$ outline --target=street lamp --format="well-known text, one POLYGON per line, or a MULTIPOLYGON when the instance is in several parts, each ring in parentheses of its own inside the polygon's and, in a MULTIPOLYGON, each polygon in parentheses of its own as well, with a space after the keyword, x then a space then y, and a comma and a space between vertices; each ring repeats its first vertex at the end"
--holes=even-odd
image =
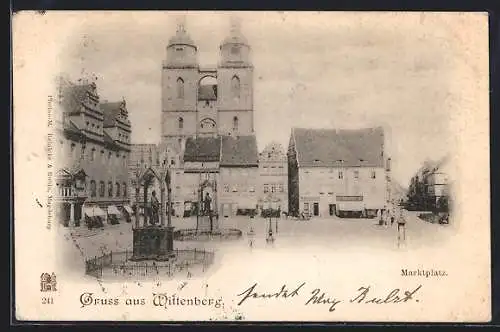
POLYGON ((272 209, 271 202, 270 202, 266 205, 268 206, 269 216, 269 221, 268 234, 266 238, 266 242, 274 242, 273 232, 272 225, 272 213, 271 215, 272 209))
POLYGON ((254 217, 252 213, 250 216, 250 229, 248 233, 249 241, 250 248, 251 247, 253 247, 255 231, 254 233, 253 224, 254 217))
MULTIPOLYGON (((271 208, 272 206, 270 218, 272 218, 274 212, 275 214, 278 209, 278 204, 274 199, 271 203, 271 208)), ((278 234, 278 219, 275 215, 276 221, 275 219, 276 234, 278 234)))

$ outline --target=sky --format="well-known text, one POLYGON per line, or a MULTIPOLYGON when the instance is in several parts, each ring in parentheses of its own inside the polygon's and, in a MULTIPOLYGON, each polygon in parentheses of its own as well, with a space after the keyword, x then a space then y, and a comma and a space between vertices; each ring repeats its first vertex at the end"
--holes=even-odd
POLYGON ((166 56, 166 48, 169 38, 174 35, 179 21, 184 21, 186 29, 198 47, 198 59, 201 66, 217 65, 219 54, 219 44, 228 35, 232 16, 239 19, 242 31, 251 45, 254 68, 254 120, 259 149, 273 141, 280 142, 286 149, 292 127, 327 128, 357 128, 380 126, 386 127, 387 151, 392 158, 393 178, 405 187, 425 159, 438 159, 449 153, 454 141, 449 119, 455 110, 453 101, 460 97, 460 92, 454 87, 453 82, 465 60, 459 57, 459 42, 454 36, 452 19, 443 20, 439 14, 421 13, 259 12, 217 13, 147 12, 111 12, 93 16, 89 15, 78 21, 61 50, 61 71, 75 80, 82 76, 96 76, 101 99, 110 101, 126 99, 133 130, 131 143, 158 143, 160 139, 161 107, 161 65, 166 56))

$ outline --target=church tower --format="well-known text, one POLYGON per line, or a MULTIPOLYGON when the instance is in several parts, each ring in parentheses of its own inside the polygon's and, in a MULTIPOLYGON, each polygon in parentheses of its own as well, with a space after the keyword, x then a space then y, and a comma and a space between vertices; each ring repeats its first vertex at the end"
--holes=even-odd
POLYGON ((198 72, 199 68, 197 54, 197 47, 186 31, 184 22, 179 22, 176 33, 169 41, 166 50, 167 56, 162 67, 162 142, 173 145, 181 149, 187 137, 195 135, 197 126, 197 94, 198 72))
POLYGON ((218 65, 218 128, 219 135, 229 135, 233 136, 248 135, 254 135, 253 102, 253 66, 251 62, 250 55, 251 49, 245 37, 242 33, 239 21, 233 19, 231 23, 231 27, 229 36, 223 40, 220 46, 220 61, 218 65))

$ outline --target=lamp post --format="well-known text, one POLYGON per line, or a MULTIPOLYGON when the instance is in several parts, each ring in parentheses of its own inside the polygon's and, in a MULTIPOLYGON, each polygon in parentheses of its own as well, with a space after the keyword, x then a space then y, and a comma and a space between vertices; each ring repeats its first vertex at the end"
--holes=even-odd
POLYGON ((164 220, 165 214, 165 203, 164 199, 165 185, 167 192, 167 203, 166 210, 167 216, 166 239, 166 250, 165 254, 168 256, 173 256, 173 231, 174 227, 172 225, 171 214, 172 200, 171 195, 172 191, 171 186, 171 170, 169 164, 166 168, 164 161, 164 166, 162 170, 162 188, 161 192, 162 196, 161 227, 163 228, 165 224, 164 220))
MULTIPOLYGON (((268 234, 266 238, 266 242, 274 242, 273 232, 272 225, 272 216, 270 212, 269 214, 269 221, 268 234)), ((268 203, 268 211, 272 212, 272 207, 270 203, 268 203)))
POLYGON ((277 210, 277 214, 276 218, 275 227, 276 228, 275 231, 277 235, 278 231, 278 223, 280 216, 280 205, 278 203, 280 202, 277 202, 276 205, 278 206, 276 210, 277 210))
POLYGON ((138 162, 136 166, 135 177, 135 214, 135 228, 139 228, 140 226, 140 220, 139 222, 140 216, 139 206, 140 186, 141 186, 140 179, 141 177, 140 166, 138 162))
POLYGON ((248 233, 249 241, 249 246, 252 247, 253 247, 254 239, 255 231, 254 233, 253 224, 254 216, 252 213, 250 216, 250 228, 248 233))

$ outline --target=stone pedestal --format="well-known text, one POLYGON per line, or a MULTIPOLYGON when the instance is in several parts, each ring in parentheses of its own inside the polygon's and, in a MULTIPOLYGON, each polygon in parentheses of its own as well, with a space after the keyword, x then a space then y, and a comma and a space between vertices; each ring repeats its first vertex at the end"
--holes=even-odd
POLYGON ((158 260, 168 260, 168 258, 174 257, 173 244, 173 232, 174 228, 172 227, 168 227, 168 226, 164 228, 164 232, 162 234, 162 240, 160 246, 158 258, 158 260))
POLYGON ((133 255, 131 260, 135 261, 144 260, 167 260, 171 257, 173 257, 173 227, 164 227, 153 225, 155 226, 149 226, 133 229, 133 255))

